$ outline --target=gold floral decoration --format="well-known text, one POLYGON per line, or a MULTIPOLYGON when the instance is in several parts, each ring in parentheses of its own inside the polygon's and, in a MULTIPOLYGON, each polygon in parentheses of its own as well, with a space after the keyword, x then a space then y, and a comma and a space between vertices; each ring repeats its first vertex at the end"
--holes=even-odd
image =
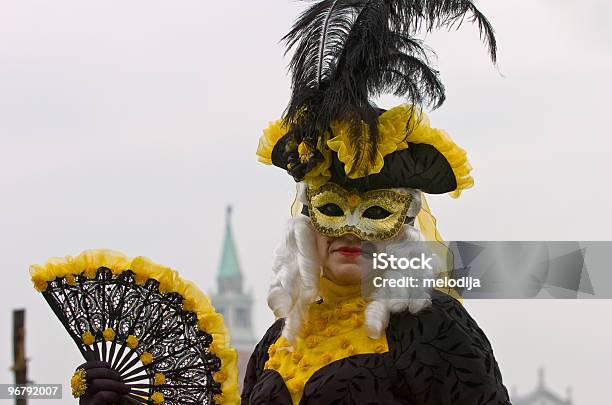
POLYGON ((158 405, 163 403, 164 401, 164 395, 160 392, 155 392, 151 395, 151 399, 153 403, 158 405))
POLYGON ((103 337, 105 341, 112 341, 114 340, 116 335, 115 331, 111 328, 106 328, 103 332, 103 337))
POLYGON ((155 373, 154 378, 154 385, 157 386, 163 385, 166 384, 166 378, 164 373, 158 372, 160 373, 155 373))
POLYGON ((95 343, 95 339, 94 335, 89 331, 86 331, 82 336, 82 342, 86 345, 91 345, 95 343))
POLYGON ((129 335, 126 340, 126 345, 131 349, 135 349, 138 347, 139 343, 139 341, 137 337, 133 335, 129 335))
POLYGON ((71 378, 71 386, 72 394, 74 398, 78 398, 84 394, 87 388, 86 381, 86 371, 82 368, 78 368, 75 372, 71 378))
POLYGON ((139 358, 143 365, 150 365, 153 361, 153 356, 151 353, 147 352, 143 352, 140 356, 139 358))
POLYGON ((301 142, 298 146, 298 151, 299 157, 301 162, 304 163, 308 162, 313 153, 312 149, 307 143, 303 142, 301 142))

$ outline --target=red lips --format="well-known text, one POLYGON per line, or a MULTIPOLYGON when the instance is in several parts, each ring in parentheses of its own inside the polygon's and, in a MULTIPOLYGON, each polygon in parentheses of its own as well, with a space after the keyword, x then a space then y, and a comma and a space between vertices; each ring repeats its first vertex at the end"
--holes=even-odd
POLYGON ((341 247, 334 250, 334 252, 338 252, 344 256, 350 257, 354 257, 361 256, 362 252, 361 248, 357 246, 350 247, 346 246, 348 247, 341 247))

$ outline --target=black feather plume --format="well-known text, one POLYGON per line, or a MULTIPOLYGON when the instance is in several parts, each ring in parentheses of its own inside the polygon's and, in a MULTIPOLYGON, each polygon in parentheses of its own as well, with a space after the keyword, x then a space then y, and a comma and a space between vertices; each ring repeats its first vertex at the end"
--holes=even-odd
MULTIPOLYGON (((377 125, 379 110, 370 100, 382 94, 394 94, 417 106, 439 107, 445 101, 445 92, 437 71, 430 66, 429 57, 433 52, 413 36, 419 32, 442 28, 458 28, 465 19, 478 24, 480 33, 495 63, 497 48, 493 28, 484 15, 468 0, 322 0, 316 2, 302 13, 290 31, 283 39, 286 44, 286 52, 295 51, 289 66, 292 76, 292 96, 285 113, 285 121, 289 126, 289 136, 294 146, 302 142, 314 149, 328 133, 331 121, 340 120, 350 123, 353 156, 356 162, 353 167, 371 163, 376 155, 378 140, 377 125), (363 131, 363 122, 369 130, 363 131)), ((299 181, 314 166, 313 162, 301 162, 295 148, 287 148, 288 171, 299 181)), ((314 153, 313 158, 321 158, 314 153)))

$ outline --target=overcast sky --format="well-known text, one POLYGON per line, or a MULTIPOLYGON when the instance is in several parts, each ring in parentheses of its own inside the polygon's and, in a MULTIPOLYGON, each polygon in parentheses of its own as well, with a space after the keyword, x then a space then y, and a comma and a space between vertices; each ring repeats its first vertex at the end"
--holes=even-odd
MULTIPOLYGON (((28 266, 53 256, 74 255, 87 248, 115 248, 131 256, 144 255, 176 269, 207 291, 212 291, 222 243, 224 206, 234 205, 233 227, 245 279, 256 298, 256 333, 261 336, 273 318, 265 303, 272 251, 283 232, 294 190, 293 181, 281 170, 257 164, 254 152, 263 127, 281 115, 290 94, 280 39, 301 8, 297 2, 274 0, 212 2, 200 0, 62 1, 0 0, 0 265, 4 272, 0 301, 0 381, 10 382, 10 316, 12 308, 27 307, 30 377, 38 383, 66 383, 80 361, 78 352, 42 298, 29 286, 28 266)), ((612 70, 612 7, 607 0, 561 0, 481 1, 479 5, 498 30, 499 67, 492 66, 473 26, 466 25, 458 32, 432 34, 427 41, 438 53, 438 65, 447 88, 448 102, 430 115, 433 126, 447 130, 469 153, 476 185, 456 201, 445 195, 428 198, 447 240, 612 240, 612 204, 609 114, 610 74, 612 70)), ((612 359, 611 301, 525 301, 467 302, 468 309, 489 336, 508 388, 515 384, 523 394, 535 386, 538 366, 546 366, 548 383, 561 394, 572 384, 577 405, 600 403, 609 396, 609 364, 612 359)), ((379 104, 388 109, 402 100, 384 97, 379 104)))

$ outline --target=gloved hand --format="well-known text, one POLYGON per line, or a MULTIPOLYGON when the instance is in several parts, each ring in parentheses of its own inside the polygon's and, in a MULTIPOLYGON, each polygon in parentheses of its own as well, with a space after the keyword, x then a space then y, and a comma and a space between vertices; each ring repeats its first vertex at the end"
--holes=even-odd
POLYGON ((131 389, 122 381, 121 377, 111 366, 108 362, 98 361, 89 361, 77 367, 77 370, 81 368, 85 370, 87 387, 84 394, 79 399, 79 405, 102 405, 125 404, 130 404, 139 403, 127 396, 131 389))

